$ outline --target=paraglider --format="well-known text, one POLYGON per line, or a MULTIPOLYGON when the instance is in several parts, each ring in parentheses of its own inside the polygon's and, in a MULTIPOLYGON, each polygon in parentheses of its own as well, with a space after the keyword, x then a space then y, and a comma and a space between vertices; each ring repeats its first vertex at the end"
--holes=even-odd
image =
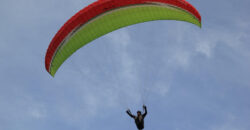
MULTIPOLYGON (((124 27, 144 22, 159 20, 171 20, 184 21, 201 27, 201 17, 199 13, 191 4, 184 0, 99 0, 86 7, 81 10, 69 19, 60 29, 56 34, 52 40, 47 50, 45 58, 45 66, 50 75, 54 76, 57 71, 66 59, 68 59, 72 54, 85 45, 98 38, 108 33, 124 27)), ((139 110, 136 116, 131 113, 129 109, 126 111, 128 115, 134 119, 138 130, 144 129, 144 119, 147 114, 147 109, 145 105, 143 105, 144 113, 143 115, 139 110)))
POLYGON ((147 108, 144 104, 143 107, 144 112, 142 115, 141 111, 137 111, 137 116, 133 115, 129 109, 126 111, 129 116, 135 120, 135 123, 138 129, 139 130, 145 129, 144 128, 144 118, 146 117, 147 113, 147 108))
POLYGON ((152 21, 157 20, 175 20, 188 22, 196 25, 201 27, 201 17, 199 13, 191 4, 184 0, 99 0, 84 8, 77 13, 66 22, 56 34, 50 44, 47 50, 45 62, 46 69, 53 77, 57 71, 64 61, 80 48, 94 40, 108 33, 121 28, 127 26, 144 22, 152 21))

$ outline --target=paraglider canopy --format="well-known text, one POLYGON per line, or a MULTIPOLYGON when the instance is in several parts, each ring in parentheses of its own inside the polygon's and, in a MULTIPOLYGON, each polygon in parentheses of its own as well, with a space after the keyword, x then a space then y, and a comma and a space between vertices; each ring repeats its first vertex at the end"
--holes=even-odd
POLYGON ((64 61, 69 57, 76 51, 83 46, 100 37, 108 33, 123 27, 139 23, 156 20, 172 20, 185 21, 196 25, 201 27, 201 17, 197 10, 189 3, 184 0, 99 0, 86 7, 81 10, 68 20, 60 29, 56 34, 50 44, 47 50, 45 61, 46 70, 53 76, 64 61))

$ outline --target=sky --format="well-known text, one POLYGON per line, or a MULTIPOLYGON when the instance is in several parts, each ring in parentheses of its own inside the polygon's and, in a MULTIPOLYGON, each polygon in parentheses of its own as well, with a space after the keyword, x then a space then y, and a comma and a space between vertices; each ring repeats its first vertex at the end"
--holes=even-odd
POLYGON ((142 110, 142 105, 146 104, 148 108, 148 114, 145 120, 145 130, 250 130, 250 68, 250 45, 249 41, 250 33, 249 0, 201 0, 188 0, 200 13, 202 17, 202 29, 189 23, 176 21, 157 21, 138 24, 117 30, 98 39, 80 49, 67 60, 60 68, 53 79, 47 72, 44 63, 44 59, 48 45, 60 27, 72 16, 81 9, 95 1, 93 0, 0 0, 0 130, 114 130, 136 130, 134 122, 125 112, 129 108, 134 114, 138 110, 142 110))

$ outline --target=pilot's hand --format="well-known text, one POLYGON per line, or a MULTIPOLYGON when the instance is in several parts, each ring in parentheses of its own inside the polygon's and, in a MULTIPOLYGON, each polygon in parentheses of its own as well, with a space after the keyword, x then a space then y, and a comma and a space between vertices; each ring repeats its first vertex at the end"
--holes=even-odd
POLYGON ((125 112, 130 113, 130 109, 129 109, 125 112))
POLYGON ((146 109, 146 107, 147 106, 143 105, 143 108, 146 109))

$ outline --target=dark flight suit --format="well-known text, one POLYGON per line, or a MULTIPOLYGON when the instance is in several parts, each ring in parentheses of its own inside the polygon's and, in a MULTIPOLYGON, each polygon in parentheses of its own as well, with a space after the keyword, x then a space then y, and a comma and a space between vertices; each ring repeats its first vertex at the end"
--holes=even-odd
POLYGON ((144 109, 145 113, 139 116, 136 116, 132 115, 130 111, 128 109, 127 114, 135 120, 135 123, 138 129, 138 130, 142 130, 144 127, 144 119, 147 114, 147 108, 145 107, 144 109))

